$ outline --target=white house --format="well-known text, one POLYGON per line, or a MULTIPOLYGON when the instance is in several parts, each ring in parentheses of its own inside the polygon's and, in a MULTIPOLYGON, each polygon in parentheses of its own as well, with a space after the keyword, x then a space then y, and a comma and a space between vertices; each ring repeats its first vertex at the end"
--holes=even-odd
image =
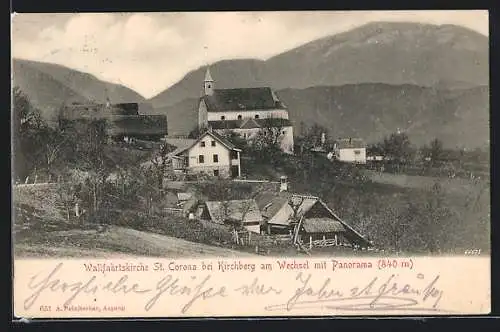
POLYGON ((203 134, 197 139, 187 146, 181 147, 175 150, 168 155, 168 159, 171 163, 173 170, 178 173, 195 174, 203 173, 208 175, 224 177, 237 177, 241 176, 240 149, 236 148, 233 144, 223 137, 215 132, 209 130, 203 134))
POLYGON ((333 154, 336 159, 343 162, 348 162, 362 164, 366 164, 366 143, 362 139, 358 138, 346 138, 337 140, 334 144, 334 149, 333 154))
POLYGON ((251 88, 215 89, 215 83, 208 68, 207 67, 203 88, 203 95, 200 99, 198 114, 198 126, 201 128, 210 128, 220 133, 227 130, 233 131, 239 134, 250 142, 257 134, 261 129, 268 129, 280 134, 279 139, 281 148, 284 152, 293 153, 294 140, 293 139, 293 127, 289 119, 287 107, 278 98, 271 88, 267 87, 251 88))

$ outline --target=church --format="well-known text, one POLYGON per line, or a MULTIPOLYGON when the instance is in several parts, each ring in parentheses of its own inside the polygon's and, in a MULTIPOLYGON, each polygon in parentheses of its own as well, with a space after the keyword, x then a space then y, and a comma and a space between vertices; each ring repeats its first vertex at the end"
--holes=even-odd
POLYGON ((294 145, 293 136, 293 127, 289 119, 288 110, 284 103, 280 101, 274 92, 270 87, 244 88, 222 89, 215 89, 215 82, 212 77, 209 68, 207 68, 203 85, 203 95, 200 99, 198 114, 198 128, 209 128, 217 132, 222 133, 228 130, 237 133, 251 143, 258 133, 262 130, 276 138, 283 152, 292 154, 294 145))

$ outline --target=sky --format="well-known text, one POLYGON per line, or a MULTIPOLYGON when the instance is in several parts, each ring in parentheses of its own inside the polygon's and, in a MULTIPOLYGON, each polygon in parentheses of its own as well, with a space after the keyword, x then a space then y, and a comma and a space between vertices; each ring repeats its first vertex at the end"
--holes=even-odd
POLYGON ((385 21, 417 22, 435 24, 454 24, 463 26, 488 36, 488 11, 350 11, 346 12, 332 11, 318 12, 212 12, 198 13, 194 12, 172 13, 83 13, 79 14, 65 13, 52 14, 44 13, 24 13, 12 15, 12 57, 59 64, 95 75, 100 79, 124 85, 133 89, 147 98, 154 96, 183 78, 189 71, 222 59, 249 58, 265 59, 318 38, 346 31, 370 22, 385 21))

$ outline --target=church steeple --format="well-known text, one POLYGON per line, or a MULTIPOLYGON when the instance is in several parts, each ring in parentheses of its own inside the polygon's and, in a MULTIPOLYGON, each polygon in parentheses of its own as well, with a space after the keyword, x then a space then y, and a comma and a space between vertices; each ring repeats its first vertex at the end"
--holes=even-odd
POLYGON ((207 69, 205 74, 204 85, 204 95, 208 95, 209 96, 213 95, 214 87, 214 81, 212 78, 209 67, 207 65, 207 69))

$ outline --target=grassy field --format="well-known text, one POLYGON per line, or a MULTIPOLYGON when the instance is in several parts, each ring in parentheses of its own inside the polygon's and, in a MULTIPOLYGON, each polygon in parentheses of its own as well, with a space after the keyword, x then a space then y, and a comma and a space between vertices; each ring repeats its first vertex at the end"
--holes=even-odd
POLYGON ((443 189, 450 194, 467 194, 472 188, 489 187, 489 183, 484 180, 475 180, 460 178, 433 177, 425 176, 411 175, 399 174, 383 173, 372 171, 366 171, 366 175, 374 182, 406 188, 427 189, 432 187, 434 183, 439 182, 443 189))

